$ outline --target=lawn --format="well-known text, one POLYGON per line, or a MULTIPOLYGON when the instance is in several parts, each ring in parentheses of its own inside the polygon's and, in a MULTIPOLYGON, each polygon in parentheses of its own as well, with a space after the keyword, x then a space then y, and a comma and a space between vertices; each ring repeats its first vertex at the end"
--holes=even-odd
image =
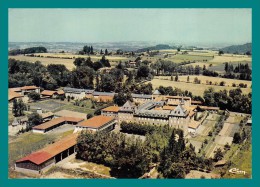
MULTIPOLYGON (((236 89, 234 87, 226 86, 209 85, 203 84, 198 84, 183 82, 177 81, 179 82, 172 81, 170 80, 166 77, 163 78, 165 79, 159 79, 155 78, 151 81, 145 82, 148 83, 152 83, 154 89, 158 88, 160 86, 166 86, 164 87, 171 86, 174 88, 174 87, 179 88, 182 90, 187 90, 193 93, 193 95, 202 96, 205 90, 211 87, 214 88, 215 91, 218 91, 226 89, 228 91, 232 89, 236 89), (166 79, 168 80, 163 80, 166 79)), ((244 94, 249 94, 247 93, 251 92, 251 87, 250 89, 251 84, 250 83, 249 88, 241 88, 241 89, 244 94)), ((219 81, 219 78, 215 78, 214 77, 215 81, 219 81)), ((190 78, 190 81, 192 81, 192 78, 190 78)), ((197 77, 200 79, 200 76, 197 77)), ((180 75, 180 79, 182 79, 180 75)), ((211 76, 210 78, 212 78, 211 76)), ((183 79, 185 79, 184 77, 183 79)))
POLYGON ((68 110, 78 112, 89 114, 89 113, 93 114, 95 110, 96 109, 86 108, 88 107, 75 106, 74 104, 70 103, 66 105, 64 105, 62 106, 57 109, 54 110, 54 112, 56 112, 62 110, 68 110))

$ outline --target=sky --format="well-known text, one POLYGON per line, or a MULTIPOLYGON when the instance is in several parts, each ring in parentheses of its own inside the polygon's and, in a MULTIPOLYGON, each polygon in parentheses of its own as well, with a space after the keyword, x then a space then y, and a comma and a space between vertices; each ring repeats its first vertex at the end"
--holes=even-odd
POLYGON ((213 44, 218 43, 241 44, 251 42, 252 25, 251 20, 251 9, 22 9, 9 9, 9 42, 85 42, 89 43, 102 42, 120 42, 135 41, 172 42, 192 44, 197 43, 213 44))

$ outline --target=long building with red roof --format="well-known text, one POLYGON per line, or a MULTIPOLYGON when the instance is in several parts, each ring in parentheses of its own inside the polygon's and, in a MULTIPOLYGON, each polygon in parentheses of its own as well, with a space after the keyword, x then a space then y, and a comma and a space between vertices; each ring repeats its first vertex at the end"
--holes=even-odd
POLYGON ((77 124, 75 129, 76 131, 80 130, 84 130, 97 131, 102 131, 104 130, 109 131, 113 129, 114 129, 115 125, 116 125, 116 121, 114 117, 107 116, 103 116, 102 115, 98 116, 94 116, 94 117, 79 123, 80 124, 77 124))
POLYGON ((46 122, 36 126, 34 126, 32 131, 36 133, 45 133, 56 128, 61 126, 65 124, 71 124, 75 125, 84 120, 83 118, 69 117, 57 117, 59 118, 54 118, 53 120, 46 122))
POLYGON ((60 161, 75 153, 76 140, 78 135, 79 134, 71 134, 60 140, 52 144, 51 144, 44 148, 30 154, 20 159, 15 162, 15 170, 21 172, 31 173, 35 174, 39 174, 46 171, 60 161))

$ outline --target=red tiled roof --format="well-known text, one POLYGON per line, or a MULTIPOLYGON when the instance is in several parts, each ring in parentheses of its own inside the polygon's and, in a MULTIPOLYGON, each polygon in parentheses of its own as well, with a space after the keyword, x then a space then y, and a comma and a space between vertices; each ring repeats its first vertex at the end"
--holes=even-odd
POLYGON ((56 93, 58 92, 56 91, 49 90, 45 90, 41 92, 41 95, 44 95, 51 96, 56 93))
POLYGON ((106 102, 113 101, 113 96, 98 96, 97 100, 96 98, 97 102, 106 102))
POLYGON ((78 124, 77 126, 87 127, 94 128, 98 128, 109 122, 110 122, 115 119, 113 117, 103 116, 99 115, 101 116, 96 116, 87 120, 84 121, 78 124))
POLYGON ((33 127, 33 129, 35 129, 44 130, 56 125, 67 121, 68 122, 79 122, 83 120, 82 118, 66 117, 58 117, 60 118, 56 118, 52 120, 41 124, 33 127))
POLYGON ((58 95, 62 95, 66 93, 62 90, 59 90, 57 91, 58 95))
POLYGON ((196 101, 192 100, 191 103, 192 104, 197 104, 201 105, 203 103, 200 101, 196 101))
POLYGON ((40 87, 32 86, 25 86, 20 88, 22 89, 20 90, 27 90, 38 89, 40 87))
POLYGON ((117 106, 109 106, 109 107, 102 109, 102 111, 111 112, 118 112, 119 111, 119 107, 117 106))
POLYGON ((51 112, 46 112, 48 113, 42 113, 42 115, 41 115, 43 119, 46 118, 47 118, 55 115, 51 112))
POLYGON ((36 152, 29 155, 21 159, 16 161, 16 162, 20 162, 27 161, 27 160, 32 162, 38 165, 39 165, 44 162, 50 159, 51 157, 52 159, 52 155, 50 153, 43 151, 38 151, 40 152, 36 152))
POLYGON ((72 134, 50 145, 31 154, 16 161, 16 163, 22 162, 25 161, 30 161, 38 165, 39 165, 50 159, 60 153, 76 144, 77 134, 72 134))
POLYGON ((23 97, 23 96, 11 90, 8 90, 8 99, 9 101, 15 98, 19 98, 23 97))
POLYGON ((162 110, 163 109, 164 110, 173 110, 177 107, 172 106, 168 106, 167 105, 163 106, 162 110))
POLYGON ((9 90, 16 92, 21 92, 21 87, 17 87, 13 88, 9 88, 9 90))
POLYGON ((196 129, 199 127, 200 123, 199 121, 191 121, 188 126, 189 128, 196 129))

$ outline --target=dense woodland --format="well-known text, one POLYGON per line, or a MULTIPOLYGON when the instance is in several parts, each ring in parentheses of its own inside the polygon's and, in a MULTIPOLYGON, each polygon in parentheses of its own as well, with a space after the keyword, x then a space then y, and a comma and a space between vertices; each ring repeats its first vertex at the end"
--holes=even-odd
POLYGON ((185 174, 189 172, 192 169, 210 169, 212 165, 212 160, 201 157, 197 157, 194 150, 194 147, 190 146, 185 147, 185 141, 183 137, 183 133, 181 130, 171 129, 167 126, 163 126, 158 128, 153 132, 147 133, 144 140, 132 137, 128 139, 124 134, 111 132, 110 133, 100 132, 94 134, 87 131, 82 132, 77 141, 77 153, 76 157, 84 160, 102 164, 109 166, 111 169, 111 176, 122 178, 134 178, 141 177, 146 172, 150 170, 152 165, 156 164, 160 173, 159 178, 184 178, 185 174))
POLYGON ((47 53, 47 49, 44 47, 32 47, 28 48, 22 49, 17 49, 11 50, 9 51, 9 55, 15 55, 24 54, 39 53, 47 53))

